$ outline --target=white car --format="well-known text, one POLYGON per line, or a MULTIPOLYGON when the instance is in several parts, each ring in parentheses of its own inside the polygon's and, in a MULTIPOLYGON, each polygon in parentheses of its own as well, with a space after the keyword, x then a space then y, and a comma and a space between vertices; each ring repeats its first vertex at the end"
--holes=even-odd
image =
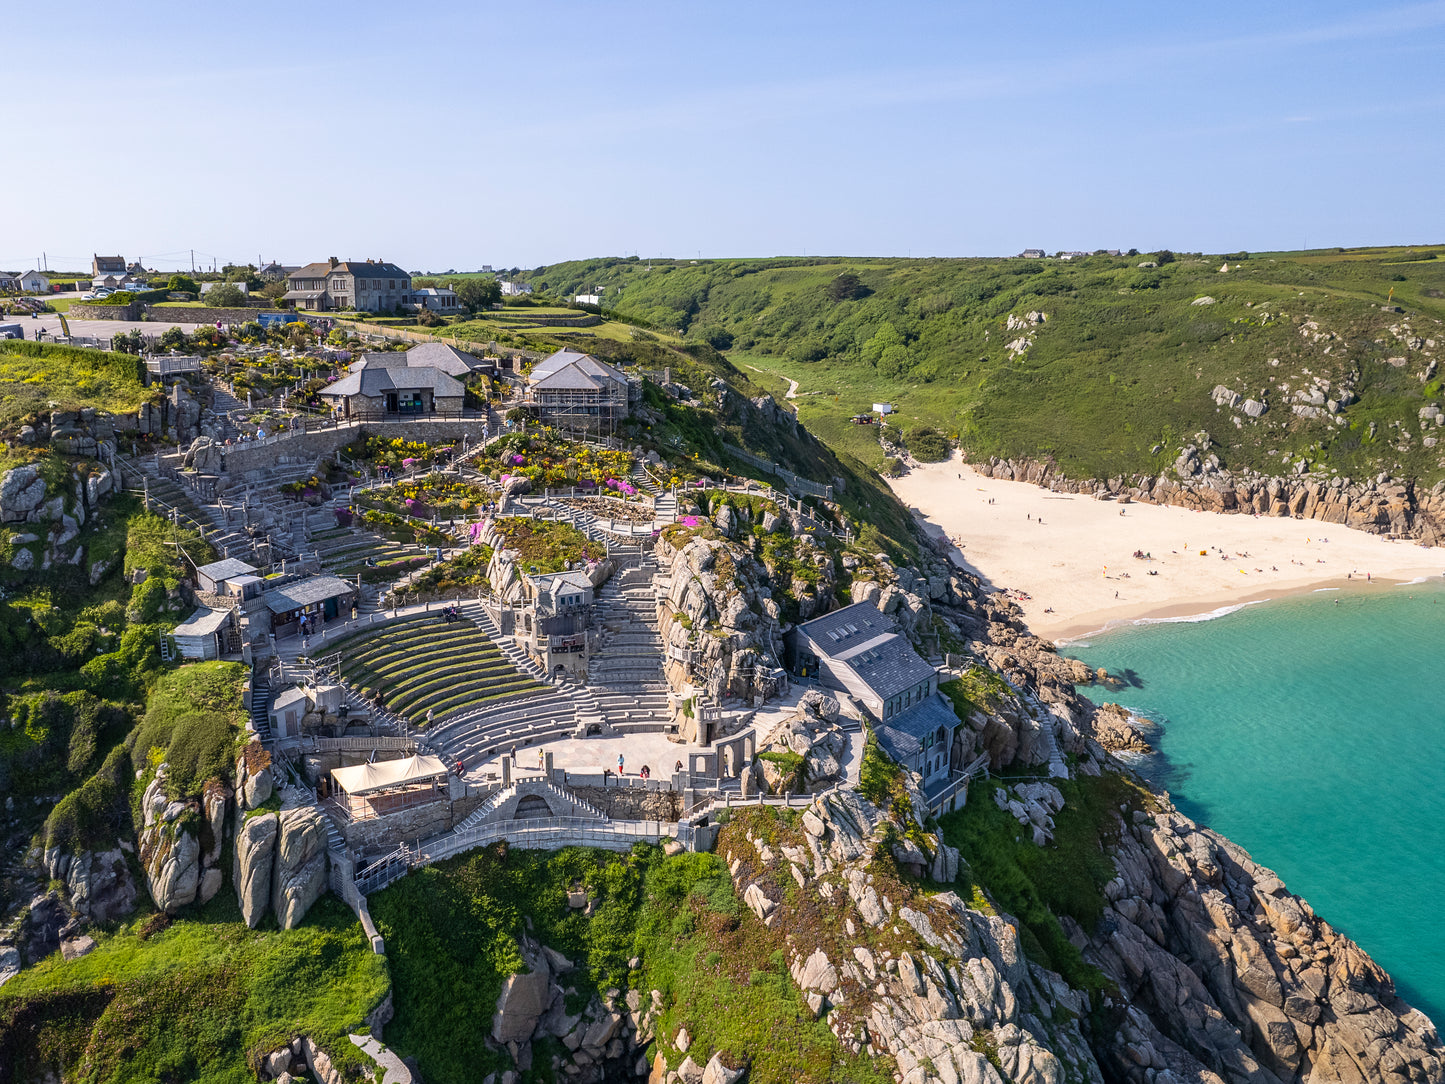
POLYGON ((85 293, 81 295, 81 300, 93 300, 96 298, 96 294, 92 293, 85 293))

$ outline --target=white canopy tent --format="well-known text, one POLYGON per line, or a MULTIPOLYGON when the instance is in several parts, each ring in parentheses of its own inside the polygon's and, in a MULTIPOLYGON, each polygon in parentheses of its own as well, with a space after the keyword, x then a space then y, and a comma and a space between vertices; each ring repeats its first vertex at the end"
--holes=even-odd
POLYGON ((447 777, 449 770, 439 757, 425 755, 415 755, 406 758, 332 769, 331 775, 336 787, 352 796, 361 796, 447 777))

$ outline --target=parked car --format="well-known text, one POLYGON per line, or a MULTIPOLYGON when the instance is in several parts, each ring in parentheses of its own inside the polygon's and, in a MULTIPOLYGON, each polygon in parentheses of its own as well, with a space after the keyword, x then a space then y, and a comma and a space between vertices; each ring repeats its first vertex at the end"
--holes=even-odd
POLYGON ((93 293, 88 292, 81 295, 81 300, 94 300, 97 296, 93 293))

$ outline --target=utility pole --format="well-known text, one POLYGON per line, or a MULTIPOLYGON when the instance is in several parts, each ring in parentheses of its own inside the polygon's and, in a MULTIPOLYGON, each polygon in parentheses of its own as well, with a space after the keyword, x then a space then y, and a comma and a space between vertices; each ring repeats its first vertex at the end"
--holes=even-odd
POLYGON ((191 262, 191 269, 193 275, 195 272, 195 268, 194 251, 193 249, 190 250, 191 262))

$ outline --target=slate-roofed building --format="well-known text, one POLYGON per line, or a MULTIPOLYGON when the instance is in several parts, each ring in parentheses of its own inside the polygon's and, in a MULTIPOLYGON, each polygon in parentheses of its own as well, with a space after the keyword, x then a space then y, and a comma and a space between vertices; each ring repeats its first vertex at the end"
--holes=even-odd
POLYGON ((570 428, 606 428, 627 415, 632 401, 640 397, 640 383, 632 381, 618 369, 586 353, 562 349, 537 364, 528 376, 525 401, 547 423, 570 428))
MULTIPOLYGON (((409 353, 369 354, 350 365, 348 374, 320 391, 318 395, 330 401, 337 412, 345 417, 382 418, 389 415, 402 417, 446 413, 459 414, 463 408, 465 389, 461 382, 438 366, 430 364, 409 365, 409 353)), ((443 363, 455 366, 457 362, 453 359, 443 363)))
POLYGON ((937 691, 936 669, 922 659, 899 632, 897 624, 870 602, 859 602, 803 623, 790 633, 795 671, 806 677, 816 676, 825 687, 850 693, 876 721, 884 722, 937 691))
POLYGON ((311 575, 265 592, 262 598, 266 608, 272 616, 271 629, 277 636, 286 636, 296 631, 302 616, 307 617, 310 623, 317 627, 323 622, 333 620, 348 612, 358 599, 358 589, 356 584, 331 575, 311 575))
POLYGON ((522 577, 523 589, 527 601, 517 618, 516 635, 519 642, 548 675, 567 670, 585 680, 590 654, 589 630, 591 626, 595 590, 590 573, 579 569, 547 574, 527 574, 522 577))
POLYGON ((225 593, 223 585, 226 581, 241 577, 253 576, 259 570, 254 566, 237 558, 228 558, 197 567, 196 571, 198 588, 202 591, 209 593, 225 593))
POLYGON ((408 367, 431 366, 460 379, 474 372, 491 368, 483 360, 471 354, 463 352, 448 344, 434 341, 420 344, 404 351, 405 363, 408 367))
POLYGON ((879 744, 897 762, 921 775, 932 811, 940 811, 951 804, 956 788, 953 774, 961 758, 953 752, 954 737, 961 722, 948 700, 937 692, 937 671, 913 649, 894 621, 870 602, 859 602, 800 624, 787 635, 794 668, 801 676, 817 678, 823 687, 849 694, 870 715, 879 744))
POLYGON ((123 256, 102 256, 93 254, 92 267, 92 277, 97 278, 107 275, 125 275, 127 271, 127 264, 123 256))
POLYGON ((370 312, 389 311, 411 304, 411 275, 396 265, 383 261, 339 261, 333 256, 328 261, 308 264, 287 275, 288 290, 281 300, 297 309, 320 311, 351 309, 370 312))

